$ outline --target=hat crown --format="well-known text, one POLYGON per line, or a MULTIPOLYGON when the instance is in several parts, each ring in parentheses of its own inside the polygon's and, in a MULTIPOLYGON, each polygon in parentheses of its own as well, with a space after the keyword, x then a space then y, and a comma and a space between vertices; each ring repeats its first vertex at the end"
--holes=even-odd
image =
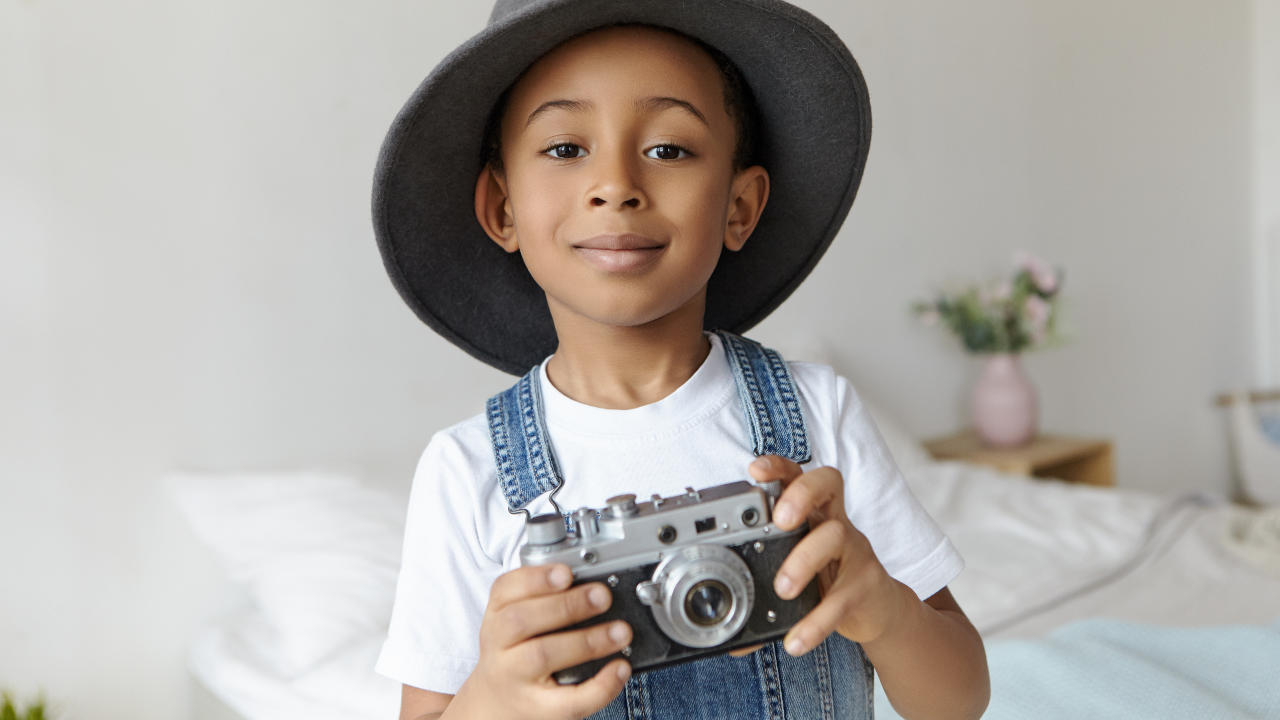
POLYGON ((545 3, 548 0, 496 0, 488 21, 488 25, 493 25, 521 12, 525 11, 529 7, 545 3))

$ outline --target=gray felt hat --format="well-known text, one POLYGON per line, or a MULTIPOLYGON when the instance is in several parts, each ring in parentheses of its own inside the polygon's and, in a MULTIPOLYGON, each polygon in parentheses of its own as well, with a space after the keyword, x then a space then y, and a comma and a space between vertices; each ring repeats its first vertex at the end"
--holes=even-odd
POLYGON ((780 0, 498 0, 486 27, 445 58, 416 89, 396 117, 382 145, 375 172, 372 204, 374 229, 386 269, 404 300, 425 323, 471 355, 510 374, 522 374, 556 350, 556 335, 544 295, 516 253, 509 255, 487 237, 475 217, 473 196, 487 120, 498 98, 530 64, 565 40, 593 28, 620 23, 640 23, 670 28, 715 47, 737 65, 759 109, 755 160, 771 173, 771 194, 758 226, 741 252, 724 252, 709 282, 704 326, 743 333, 779 306, 807 276, 831 242, 851 207, 867 158, 871 129, 868 91, 859 68, 846 46, 828 26, 807 12, 780 0), (465 151, 446 156, 438 151, 442 142, 465 151))

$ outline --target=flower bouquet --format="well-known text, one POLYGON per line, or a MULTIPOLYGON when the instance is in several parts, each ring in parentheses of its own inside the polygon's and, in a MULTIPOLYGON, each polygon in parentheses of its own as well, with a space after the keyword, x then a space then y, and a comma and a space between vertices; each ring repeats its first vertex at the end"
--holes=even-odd
POLYGON ((934 300, 914 302, 911 309, 927 325, 943 324, 957 335, 968 353, 985 355, 984 367, 972 395, 972 419, 980 439, 990 447, 1014 447, 1030 441, 1037 434, 1038 410, 1035 389, 1017 361, 1019 353, 1056 344, 1060 341, 1055 329, 1057 298, 1062 286, 1064 272, 1023 251, 1015 256, 1015 270, 1011 278, 968 287, 956 293, 940 293, 934 300))
POLYGON ((1020 251, 1015 257, 1015 272, 1011 278, 997 280, 984 285, 973 285, 954 294, 939 294, 935 300, 914 302, 911 308, 926 325, 944 324, 957 335, 968 352, 976 354, 993 353, 1018 353, 1047 346, 1058 340, 1055 330, 1057 296, 1062 286, 1063 272, 1040 259, 1020 251))

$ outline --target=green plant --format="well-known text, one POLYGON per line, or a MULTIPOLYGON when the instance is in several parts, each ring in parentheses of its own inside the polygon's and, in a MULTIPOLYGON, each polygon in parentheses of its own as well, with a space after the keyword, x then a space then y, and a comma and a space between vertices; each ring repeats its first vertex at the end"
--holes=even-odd
POLYGON ((1000 279, 984 285, 973 285, 955 293, 940 293, 933 301, 920 301, 912 304, 912 311, 927 325, 943 324, 956 334, 969 353, 1017 353, 1049 345, 1058 339, 1055 329, 1057 297, 1062 287, 1063 272, 1026 253, 1017 253, 1015 271, 1011 279, 1000 279))
POLYGON ((36 700, 34 704, 19 709, 10 694, 6 692, 0 695, 0 720, 48 720, 45 701, 42 696, 36 700))

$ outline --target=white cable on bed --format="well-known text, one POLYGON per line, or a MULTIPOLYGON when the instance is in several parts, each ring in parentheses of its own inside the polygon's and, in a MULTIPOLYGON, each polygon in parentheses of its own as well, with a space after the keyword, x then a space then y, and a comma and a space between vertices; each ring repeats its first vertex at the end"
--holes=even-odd
POLYGON ((1157 536, 1166 524, 1179 512, 1188 506, 1207 507, 1222 503, 1220 499, 1204 493, 1192 493, 1175 498, 1159 511, 1149 524, 1142 542, 1132 555, 1113 569, 1057 596, 1031 605, 1002 620, 979 628, 981 635, 986 636, 1002 631, 1038 615, 1054 609, 1104 586, 1130 573, 1146 561, 1153 558, 1168 547, 1191 525, 1190 521, 1182 523, 1161 543, 1157 543, 1157 536))

